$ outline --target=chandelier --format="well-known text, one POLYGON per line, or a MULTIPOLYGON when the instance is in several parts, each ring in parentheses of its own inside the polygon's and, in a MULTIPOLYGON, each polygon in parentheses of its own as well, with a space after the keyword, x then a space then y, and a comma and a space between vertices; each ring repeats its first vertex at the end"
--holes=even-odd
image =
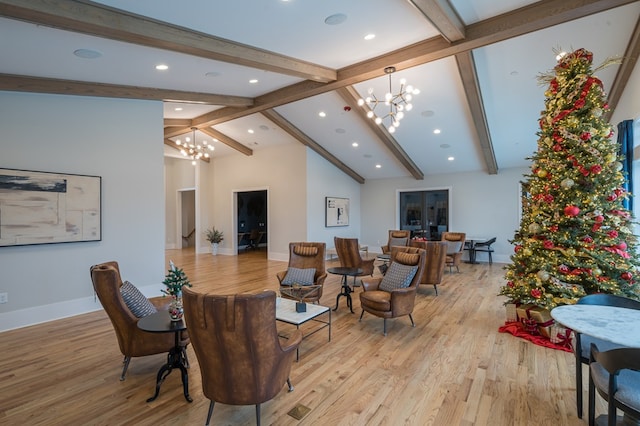
POLYGON ((372 87, 368 91, 369 96, 364 99, 358 99, 358 105, 362 106, 366 105, 370 108, 366 116, 373 119, 376 124, 382 124, 384 120, 388 120, 389 125, 384 125, 390 133, 394 133, 404 116, 405 111, 410 111, 413 107, 411 103, 413 96, 419 94, 420 90, 406 83, 406 79, 401 79, 399 91, 394 94, 392 90, 391 74, 396 71, 396 67, 390 66, 383 70, 389 77, 389 90, 385 95, 384 100, 380 100, 374 95, 372 87), (388 106, 388 112, 380 104, 388 106), (375 111, 378 106, 380 106, 379 114, 375 111))
POLYGON ((206 140, 201 143, 197 143, 196 138, 196 127, 192 127, 191 129, 193 133, 192 139, 188 135, 185 139, 185 141, 183 144, 179 139, 174 143, 179 147, 180 151, 183 156, 191 158, 193 166, 197 165, 197 160, 204 158, 210 158, 209 150, 213 151, 215 149, 213 145, 209 144, 206 140))

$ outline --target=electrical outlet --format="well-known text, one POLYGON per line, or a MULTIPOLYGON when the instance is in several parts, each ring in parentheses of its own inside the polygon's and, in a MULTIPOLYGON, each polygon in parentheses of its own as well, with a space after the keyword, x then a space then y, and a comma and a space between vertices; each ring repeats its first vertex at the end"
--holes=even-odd
POLYGON ((0 304, 3 304, 8 303, 8 293, 4 292, 2 293, 0 293, 0 304))

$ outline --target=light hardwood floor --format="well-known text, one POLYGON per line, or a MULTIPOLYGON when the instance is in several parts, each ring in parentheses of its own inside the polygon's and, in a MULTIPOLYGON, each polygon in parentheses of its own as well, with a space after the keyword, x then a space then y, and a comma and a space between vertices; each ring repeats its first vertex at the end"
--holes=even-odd
MULTIPOLYGON (((276 398, 262 405, 262 423, 277 425, 587 425, 575 415, 574 359, 570 353, 544 348, 497 331, 505 316, 502 298, 495 296, 503 282, 502 264, 461 265, 461 273, 447 273, 436 297, 431 286, 420 288, 414 312, 415 328, 411 327, 408 317, 388 320, 388 336, 382 335, 382 320, 366 313, 359 323, 359 287, 354 298, 355 315, 349 312, 343 297, 333 319, 331 343, 323 330, 302 341, 299 362, 294 364, 290 375, 296 391, 288 393, 285 388, 276 398), (299 403, 312 409, 300 422, 286 414, 299 403)), ((167 357, 161 355, 132 359, 125 382, 119 381, 122 359, 110 321, 102 310, 96 312, 26 328, 0 333, 0 342, 4 353, 0 360, 0 425, 204 425, 209 401, 203 396, 197 360, 191 347, 188 351, 190 361, 189 386, 193 404, 183 398, 179 372, 172 372, 162 386, 159 398, 150 404, 144 401, 153 394, 156 373, 167 357)), ((276 272, 286 269, 286 262, 268 261, 263 250, 232 256, 196 255, 190 250, 168 250, 165 257, 184 269, 197 290, 224 294, 277 288, 276 272)), ((216 405, 211 424, 218 425, 255 425, 255 407, 216 405)), ((339 277, 329 274, 321 303, 333 307, 339 288, 339 277)), ((327 266, 337 265, 337 261, 328 261, 327 266)), ((127 270, 122 270, 123 279, 127 279, 127 270)), ((286 325, 277 325, 285 333, 286 325)))

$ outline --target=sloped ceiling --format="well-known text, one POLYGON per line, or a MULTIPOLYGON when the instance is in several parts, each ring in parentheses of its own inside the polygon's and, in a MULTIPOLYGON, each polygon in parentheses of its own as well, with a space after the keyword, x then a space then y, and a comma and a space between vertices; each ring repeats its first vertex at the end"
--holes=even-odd
POLYGON ((496 174, 502 169, 527 166, 527 158, 536 148, 536 125, 544 99, 544 88, 537 83, 537 75, 554 67, 556 52, 583 47, 593 52, 596 64, 614 56, 625 56, 622 65, 611 66, 599 72, 614 108, 638 57, 640 1, 618 0, 547 0, 536 2, 524 0, 326 0, 313 2, 300 0, 259 0, 159 2, 155 0, 54 1, 0 0, 0 90, 163 100, 165 105, 165 150, 168 156, 176 153, 174 142, 198 129, 196 138, 215 142, 213 156, 248 155, 277 144, 304 143, 357 181, 401 177, 423 178, 430 174, 475 171, 496 174), (422 91, 394 134, 368 119, 356 100, 371 91, 381 97, 390 85, 396 92, 402 78, 422 91), (98 53, 94 59, 73 54, 79 50, 98 53), (165 72, 154 69, 160 62, 169 66, 165 72), (388 76, 383 68, 393 66, 398 70, 388 76), (365 40, 366 34, 376 34, 372 40, 365 40))

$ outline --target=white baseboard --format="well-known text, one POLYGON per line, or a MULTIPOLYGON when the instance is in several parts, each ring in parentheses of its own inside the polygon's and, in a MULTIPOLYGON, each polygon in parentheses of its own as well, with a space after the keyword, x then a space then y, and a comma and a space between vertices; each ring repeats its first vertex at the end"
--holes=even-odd
MULTIPOLYGON (((100 310, 102 306, 96 296, 91 296, 83 298, 45 305, 0 313, 0 332, 2 332, 47 322, 79 315, 100 310)), ((148 298, 160 296, 162 285, 158 284, 139 288, 140 291, 148 298)))

